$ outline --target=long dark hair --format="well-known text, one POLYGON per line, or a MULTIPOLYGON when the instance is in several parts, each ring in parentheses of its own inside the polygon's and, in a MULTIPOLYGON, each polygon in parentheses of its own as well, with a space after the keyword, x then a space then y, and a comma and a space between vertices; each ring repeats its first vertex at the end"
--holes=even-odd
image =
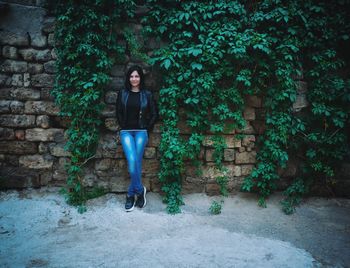
POLYGON ((126 89, 131 90, 130 77, 132 72, 137 71, 140 77, 140 90, 144 89, 144 75, 143 71, 141 67, 137 65, 132 65, 128 70, 126 74, 125 81, 125 85, 126 89))

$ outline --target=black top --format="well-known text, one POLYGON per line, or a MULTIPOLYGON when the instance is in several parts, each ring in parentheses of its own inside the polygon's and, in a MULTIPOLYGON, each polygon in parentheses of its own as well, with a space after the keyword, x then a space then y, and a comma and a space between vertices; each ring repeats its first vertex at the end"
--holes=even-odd
POLYGON ((124 129, 139 129, 139 123, 140 103, 140 92, 133 92, 131 90, 127 101, 126 109, 127 115, 126 125, 124 129))

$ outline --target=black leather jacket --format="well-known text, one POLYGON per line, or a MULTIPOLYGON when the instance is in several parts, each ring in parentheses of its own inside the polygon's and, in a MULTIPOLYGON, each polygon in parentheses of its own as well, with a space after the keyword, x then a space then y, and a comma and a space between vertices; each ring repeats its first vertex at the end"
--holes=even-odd
MULTIPOLYGON (((140 129, 146 129, 149 131, 153 129, 155 123, 158 118, 158 110, 153 95, 150 91, 142 89, 140 92, 140 106, 141 104, 139 120, 138 124, 140 129)), ((116 110, 116 114, 118 123, 122 130, 126 124, 127 115, 127 111, 126 106, 129 95, 129 90, 125 89, 119 91, 117 99, 116 110)))

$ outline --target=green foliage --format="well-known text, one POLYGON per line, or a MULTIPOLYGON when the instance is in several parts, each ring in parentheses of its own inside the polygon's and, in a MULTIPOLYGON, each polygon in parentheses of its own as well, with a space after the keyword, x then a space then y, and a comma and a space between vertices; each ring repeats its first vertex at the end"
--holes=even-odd
POLYGON ((125 51, 124 47, 117 42, 117 37, 112 26, 121 22, 126 15, 132 16, 132 1, 113 1, 109 0, 101 1, 96 0, 79 3, 75 1, 59 1, 56 6, 56 13, 57 19, 55 35, 57 56, 57 72, 55 84, 52 93, 60 109, 61 116, 67 117, 70 123, 66 133, 67 137, 66 149, 71 153, 70 162, 67 168, 68 174, 66 195, 68 203, 78 206, 80 212, 85 211, 85 201, 96 194, 85 189, 83 179, 83 167, 94 156, 99 136, 99 128, 102 124, 100 116, 103 106, 104 91, 109 80, 110 70, 116 59, 121 59, 125 51))
POLYGON ((196 1, 175 2, 153 1, 148 1, 150 10, 148 16, 144 19, 145 31, 159 43, 161 38, 167 44, 155 51, 150 62, 155 66, 159 66, 162 73, 163 81, 159 99, 160 111, 163 121, 162 137, 160 146, 161 158, 161 164, 160 179, 164 186, 163 189, 166 194, 165 201, 172 206, 178 206, 171 211, 180 211, 181 199, 181 183, 184 171, 184 160, 190 160, 197 161, 204 135, 209 133, 214 135, 213 145, 215 149, 214 158, 218 168, 222 168, 224 141, 219 134, 224 132, 227 128, 242 128, 245 124, 242 114, 244 103, 243 97, 249 90, 251 74, 247 64, 246 71, 242 71, 242 66, 238 62, 238 58, 249 59, 248 55, 243 53, 245 44, 236 45, 237 37, 242 26, 237 18, 245 13, 243 5, 236 3, 227 3, 222 1, 216 4, 196 1), (191 128, 191 136, 180 135, 178 121, 185 121, 187 126, 191 128), (239 79, 233 78, 240 75, 239 79), (175 182, 178 187, 173 187, 175 182), (172 193, 171 189, 176 189, 172 193))
POLYGON ((213 201, 209 209, 209 211, 212 215, 216 215, 221 214, 223 200, 219 201, 221 202, 215 201, 213 201))
MULTIPOLYGON (((242 190, 259 192, 259 205, 266 206, 266 198, 276 189, 279 178, 278 169, 287 167, 291 153, 304 160, 300 176, 286 191, 287 201, 292 211, 301 196, 307 192, 314 180, 332 181, 337 164, 348 153, 346 127, 349 122, 349 78, 340 72, 345 65, 338 55, 336 45, 342 40, 349 40, 349 22, 346 15, 350 3, 346 0, 317 2, 309 0, 303 1, 264 1, 254 2, 232 1, 166 1, 148 0, 149 14, 144 18, 145 32, 159 42, 163 41, 165 45, 153 53, 150 63, 159 67, 163 78, 163 86, 160 91, 160 112, 164 121, 160 151, 162 155, 160 177, 166 193, 165 201, 172 206, 172 211, 179 211, 181 182, 184 171, 184 161, 188 159, 196 160, 205 134, 214 134, 215 140, 229 127, 242 128, 245 124, 242 114, 245 95, 259 95, 263 100, 266 130, 259 140, 258 162, 251 175, 246 178, 242 186, 242 190), (300 78, 308 83, 307 99, 310 106, 298 113, 293 111, 293 104, 301 93, 297 83, 300 78), (191 136, 180 135, 177 123, 183 119, 192 130, 191 136)), ((214 141, 216 165, 221 168, 223 143, 214 141)))

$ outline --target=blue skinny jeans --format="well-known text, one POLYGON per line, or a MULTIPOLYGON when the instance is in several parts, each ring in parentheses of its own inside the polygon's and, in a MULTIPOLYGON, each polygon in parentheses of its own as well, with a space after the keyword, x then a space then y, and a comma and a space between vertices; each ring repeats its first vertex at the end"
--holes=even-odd
POLYGON ((145 147, 148 141, 148 135, 147 130, 120 130, 120 138, 124 153, 126 157, 128 164, 128 170, 131 178, 131 182, 128 188, 128 196, 133 196, 141 194, 143 190, 142 179, 142 161, 145 147))

